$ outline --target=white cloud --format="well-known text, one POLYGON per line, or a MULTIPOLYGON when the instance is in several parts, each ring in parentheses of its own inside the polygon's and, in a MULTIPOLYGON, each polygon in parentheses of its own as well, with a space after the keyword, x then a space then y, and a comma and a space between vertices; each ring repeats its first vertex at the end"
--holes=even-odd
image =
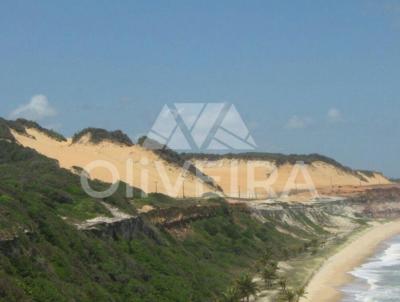
POLYGON ((293 115, 286 124, 286 128, 291 129, 299 129, 306 128, 311 125, 312 125, 313 121, 311 118, 307 117, 300 117, 296 115, 293 115))
POLYGON ((20 106, 10 113, 9 117, 12 119, 20 118, 24 118, 37 121, 45 118, 50 117, 57 115, 57 111, 50 105, 46 96, 41 94, 37 95, 34 95, 28 103, 20 106))
POLYGON ((337 108, 332 108, 328 111, 327 115, 328 121, 331 122, 338 122, 342 121, 342 115, 340 111, 341 110, 335 109, 337 108))

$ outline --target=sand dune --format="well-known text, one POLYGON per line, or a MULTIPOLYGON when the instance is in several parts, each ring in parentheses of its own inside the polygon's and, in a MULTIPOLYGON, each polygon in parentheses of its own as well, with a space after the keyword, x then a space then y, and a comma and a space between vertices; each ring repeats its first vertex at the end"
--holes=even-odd
MULTIPOLYGON (((198 178, 192 174, 184 173, 185 171, 180 167, 164 160, 155 153, 138 145, 128 146, 120 145, 110 142, 103 142, 99 144, 93 144, 89 142, 89 137, 85 137, 73 144, 71 139, 65 142, 60 142, 33 128, 26 128, 27 132, 29 136, 12 131, 12 133, 18 142, 24 146, 29 147, 50 158, 58 160, 61 167, 68 169, 73 170, 73 167, 85 167, 94 161, 105 161, 113 165, 116 169, 119 179, 141 189, 146 192, 157 192, 166 194, 175 197, 197 197, 206 192, 214 192, 215 189, 205 184, 198 178)), ((111 172, 105 168, 96 168, 89 172, 91 178, 98 179, 107 182, 112 182, 113 178, 111 172)))
MULTIPOLYGON (((27 135, 12 130, 12 134, 21 145, 35 149, 45 156, 58 160, 62 167, 72 170, 76 167, 84 168, 94 161, 104 161, 115 167, 116 179, 113 178, 111 172, 104 168, 97 168, 89 171, 90 177, 107 182, 115 180, 121 180, 141 189, 146 192, 159 192, 175 197, 199 197, 208 192, 216 192, 215 188, 205 184, 200 179, 191 173, 187 173, 179 166, 162 158, 154 152, 139 145, 128 146, 109 141, 104 141, 95 144, 91 142, 89 133, 73 143, 71 139, 64 141, 60 141, 53 138, 36 128, 26 127, 27 135)), ((262 160, 221 158, 216 160, 204 159, 196 159, 192 160, 199 170, 214 179, 215 183, 221 187, 226 196, 236 198, 260 199, 278 195, 287 190, 300 201, 308 200, 313 196, 303 193, 312 185, 319 191, 325 194, 338 189, 349 191, 352 187, 356 188, 390 184, 389 180, 379 173, 354 171, 322 161, 315 161, 301 169, 297 166, 288 163, 277 166, 274 161, 262 160)))
POLYGON ((193 160, 194 164, 203 172, 213 178, 228 196, 234 197, 251 198, 262 198, 267 197, 269 192, 261 186, 267 184, 274 192, 279 193, 289 188, 293 192, 305 189, 306 179, 305 175, 308 174, 316 189, 333 189, 342 186, 364 186, 383 185, 390 184, 389 180, 379 173, 368 174, 360 172, 351 172, 321 161, 316 161, 311 164, 305 164, 306 174, 302 170, 296 169, 294 165, 288 163, 276 167, 274 162, 259 160, 229 159, 225 158, 216 160, 193 160), (296 176, 291 180, 291 175, 296 176))

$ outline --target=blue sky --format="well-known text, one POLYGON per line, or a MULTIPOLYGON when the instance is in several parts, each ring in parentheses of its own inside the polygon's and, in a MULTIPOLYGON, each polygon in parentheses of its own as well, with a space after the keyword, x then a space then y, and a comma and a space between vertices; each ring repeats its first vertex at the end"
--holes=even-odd
POLYGON ((400 1, 307 1, 63 1, 0 1, 0 116, 13 117, 12 112, 31 101, 33 97, 47 101, 45 109, 33 117, 43 125, 53 127, 67 135, 88 126, 125 130, 132 138, 147 132, 164 104, 179 102, 232 102, 249 126, 260 151, 295 153, 318 152, 332 157, 351 167, 380 170, 391 176, 400 176, 400 143, 396 136, 400 129, 400 1))

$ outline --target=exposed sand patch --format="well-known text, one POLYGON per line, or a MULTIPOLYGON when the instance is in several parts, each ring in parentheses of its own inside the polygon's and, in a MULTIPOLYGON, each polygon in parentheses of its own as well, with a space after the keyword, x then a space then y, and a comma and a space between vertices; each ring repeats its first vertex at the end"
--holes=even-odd
POLYGON ((121 211, 117 208, 103 202, 102 201, 102 205, 107 208, 107 210, 111 213, 113 217, 99 216, 85 221, 80 223, 75 223, 78 229, 82 230, 87 229, 89 229, 101 223, 105 223, 109 224, 128 219, 134 217, 134 216, 125 213, 121 211))
MULTIPOLYGON (((294 165, 290 164, 285 164, 278 167, 272 162, 267 161, 255 160, 220 159, 216 160, 193 160, 194 164, 203 172, 211 177, 220 185, 227 196, 245 198, 266 198, 272 196, 261 186, 267 184, 277 194, 283 192, 294 169, 294 165)), ((361 178, 354 174, 324 162, 317 161, 311 164, 304 165, 316 189, 325 193, 332 195, 332 193, 340 193, 342 187, 353 188, 366 187, 376 185, 385 185, 390 184, 389 180, 379 173, 374 173, 373 176, 368 176, 360 172, 361 178)), ((301 193, 302 185, 307 183, 303 173, 298 173, 291 187, 292 193, 297 196, 298 201, 305 201, 310 199, 311 195, 308 191, 301 193)), ((288 201, 297 201, 289 198, 288 201)))
POLYGON ((149 205, 145 205, 139 209, 138 210, 139 213, 147 213, 155 209, 153 206, 149 205))
MULTIPOLYGON (((83 138, 77 143, 72 143, 70 138, 67 142, 60 142, 33 128, 27 128, 26 130, 31 137, 12 132, 17 141, 25 147, 29 147, 50 158, 58 160, 61 167, 72 170, 74 166, 83 168, 95 160, 99 160, 107 162, 114 166, 118 174, 118 179, 123 181, 146 192, 157 192, 166 194, 175 197, 200 197, 203 193, 216 191, 211 187, 203 183, 200 179, 191 174, 186 173, 181 167, 167 162, 152 151, 136 145, 130 147, 108 142, 97 144, 88 143, 89 138, 83 138), (133 164, 127 166, 128 159, 133 164)), ((89 172, 91 178, 111 183, 113 179, 110 171, 105 168, 97 168, 89 172)))

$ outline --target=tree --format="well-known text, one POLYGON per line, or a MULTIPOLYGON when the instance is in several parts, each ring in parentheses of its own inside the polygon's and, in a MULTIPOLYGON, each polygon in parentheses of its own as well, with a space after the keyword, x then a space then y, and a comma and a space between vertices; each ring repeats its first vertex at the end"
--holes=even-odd
POLYGON ((277 262, 272 260, 272 261, 269 262, 267 266, 274 270, 275 272, 278 268, 278 264, 277 262))
POLYGON ((279 285, 281 288, 282 292, 286 292, 287 288, 287 280, 285 278, 281 278, 279 281, 279 285))
POLYGON ((270 267, 266 268, 262 271, 261 276, 263 280, 264 281, 267 288, 271 288, 272 286, 273 280, 277 278, 276 273, 274 269, 270 267))
POLYGON ((270 261, 271 261, 271 257, 272 255, 270 251, 268 249, 262 256, 260 259, 260 264, 263 266, 267 266, 270 261))
POLYGON ((256 296, 256 295, 258 291, 258 287, 256 283, 255 283, 250 275, 246 274, 244 275, 243 275, 238 279, 236 283, 237 285, 237 289, 239 293, 239 296, 242 300, 242 298, 246 298, 246 301, 248 302, 250 298, 250 296, 256 296))
POLYGON ((237 302, 240 300, 238 290, 234 287, 230 287, 223 293, 221 299, 217 300, 220 302, 237 302))
POLYGON ((300 299, 303 297, 306 297, 307 295, 307 293, 305 288, 304 286, 299 288, 295 291, 297 297, 297 299, 296 297, 297 302, 301 300, 300 299))
POLYGON ((282 293, 284 300, 285 301, 290 302, 294 302, 296 298, 296 295, 294 291, 286 289, 286 290, 282 292, 282 293))

